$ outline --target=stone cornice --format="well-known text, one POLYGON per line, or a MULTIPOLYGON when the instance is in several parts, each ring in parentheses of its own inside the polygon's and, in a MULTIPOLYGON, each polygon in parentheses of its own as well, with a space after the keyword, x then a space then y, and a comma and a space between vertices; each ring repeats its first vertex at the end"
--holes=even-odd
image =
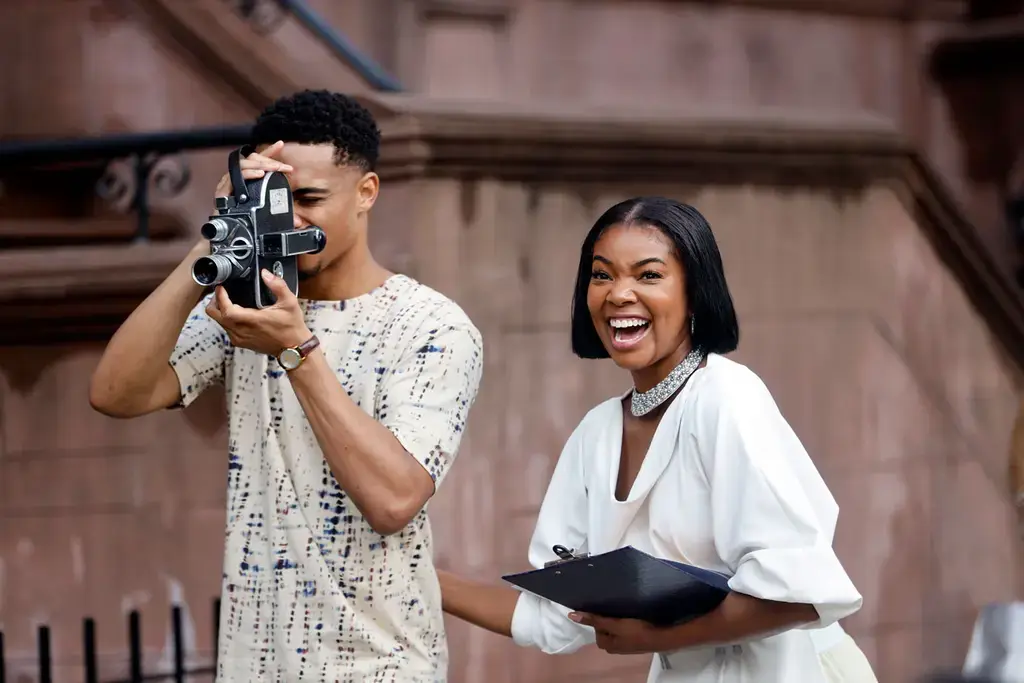
POLYGON ((107 339, 126 317, 174 268, 187 254, 195 240, 112 246, 83 246, 8 250, 0 252, 0 346, 54 344, 107 339))
POLYGON ((363 99, 379 118, 384 137, 380 174, 387 179, 424 175, 473 177, 486 176, 526 181, 557 180, 618 180, 626 176, 635 179, 692 180, 708 183, 741 176, 748 183, 754 175, 778 184, 833 183, 836 179, 821 172, 826 169, 843 176, 874 176, 878 156, 906 156, 912 149, 884 120, 868 116, 842 118, 814 112, 764 109, 753 112, 708 110, 647 112, 591 109, 575 110, 557 106, 520 109, 505 103, 473 102, 438 102, 402 96, 363 99), (811 171, 810 177, 802 177, 801 170, 811 171))

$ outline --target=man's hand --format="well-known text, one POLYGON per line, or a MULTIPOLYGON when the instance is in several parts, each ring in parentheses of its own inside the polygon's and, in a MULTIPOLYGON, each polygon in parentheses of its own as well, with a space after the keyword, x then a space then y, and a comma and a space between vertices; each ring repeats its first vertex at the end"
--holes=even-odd
MULTIPOLYGON (((294 170, 292 166, 276 160, 272 157, 280 152, 284 145, 283 141, 278 141, 258 153, 252 153, 247 157, 239 159, 239 167, 243 178, 247 180, 263 177, 267 171, 278 171, 286 174, 294 170)), ((217 186, 215 193, 215 197, 231 195, 232 189, 230 175, 226 173, 222 177, 217 186)))
POLYGON ((205 312, 225 329, 234 347, 248 349, 276 357, 283 349, 297 346, 307 341, 313 335, 306 325, 297 300, 284 281, 263 269, 261 276, 275 297, 275 304, 263 309, 249 309, 232 303, 223 287, 218 286, 214 297, 205 312))
POLYGON ((655 653, 673 649, 666 641, 667 630, 641 620, 608 618, 580 612, 573 612, 568 615, 570 619, 580 624, 593 627, 596 635, 596 645, 601 649, 611 654, 644 654, 655 653))

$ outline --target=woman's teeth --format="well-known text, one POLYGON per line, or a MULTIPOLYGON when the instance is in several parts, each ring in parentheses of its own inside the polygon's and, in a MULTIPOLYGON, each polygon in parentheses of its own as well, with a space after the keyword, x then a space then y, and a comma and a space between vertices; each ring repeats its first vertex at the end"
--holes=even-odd
POLYGON ((610 325, 613 330, 613 338, 615 342, 627 344, 634 343, 640 340, 645 335, 649 328, 650 321, 639 318, 610 319, 610 325))

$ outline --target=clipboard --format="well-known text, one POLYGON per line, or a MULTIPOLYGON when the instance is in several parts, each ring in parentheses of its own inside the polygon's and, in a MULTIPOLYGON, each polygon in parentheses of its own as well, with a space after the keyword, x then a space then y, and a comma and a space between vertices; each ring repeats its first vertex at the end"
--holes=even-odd
POLYGON ((639 619, 660 626, 677 625, 704 615, 716 609, 730 592, 727 576, 718 572, 655 557, 629 546, 593 556, 586 554, 577 555, 559 544, 552 548, 559 559, 546 563, 544 568, 502 576, 503 580, 528 592, 573 610, 613 618, 639 619))

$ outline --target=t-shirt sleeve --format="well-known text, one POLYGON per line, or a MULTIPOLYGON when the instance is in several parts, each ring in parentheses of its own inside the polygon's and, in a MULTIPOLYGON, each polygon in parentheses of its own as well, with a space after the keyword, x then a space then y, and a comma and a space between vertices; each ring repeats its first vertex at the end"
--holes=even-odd
POLYGON ((191 311, 181 331, 169 361, 178 378, 181 394, 181 402, 175 407, 186 407, 191 403, 209 387, 224 382, 227 352, 230 347, 230 342, 225 331, 206 313, 206 309, 212 299, 211 295, 201 300, 191 311))
POLYGON ((699 430, 697 437, 702 463, 710 484, 714 543, 719 554, 733 572, 729 587, 738 592, 767 600, 814 605, 821 619, 807 628, 824 627, 859 610, 863 600, 831 547, 839 509, 811 459, 760 379, 750 371, 739 371, 714 381, 698 404, 699 430))
POLYGON ((383 369, 385 376, 377 396, 376 414, 379 421, 392 432, 401 444, 429 473, 436 487, 441 483, 456 456, 465 428, 469 412, 477 396, 483 368, 482 336, 470 322, 437 325, 419 334, 400 356, 394 367, 383 369))

